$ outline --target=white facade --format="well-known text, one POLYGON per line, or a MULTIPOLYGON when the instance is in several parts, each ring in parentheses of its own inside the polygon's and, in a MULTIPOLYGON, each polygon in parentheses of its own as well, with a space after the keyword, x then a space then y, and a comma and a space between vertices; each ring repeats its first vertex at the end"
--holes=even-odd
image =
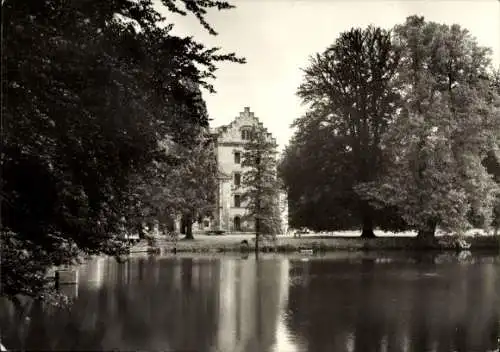
POLYGON ((242 177, 244 170, 241 165, 245 143, 250 139, 249 131, 255 127, 263 128, 269 138, 273 141, 275 141, 272 135, 264 128, 262 124, 249 108, 246 106, 236 119, 228 125, 219 127, 214 130, 217 140, 216 146, 217 160, 219 167, 219 183, 215 216, 212 228, 222 230, 228 232, 254 232, 253 220, 248 218, 245 205, 237 198, 242 194, 243 190, 241 186, 242 177))

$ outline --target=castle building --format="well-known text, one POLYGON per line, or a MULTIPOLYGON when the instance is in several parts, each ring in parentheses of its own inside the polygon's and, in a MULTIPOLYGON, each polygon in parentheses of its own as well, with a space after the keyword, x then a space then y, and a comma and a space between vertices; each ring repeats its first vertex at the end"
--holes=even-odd
POLYGON ((212 132, 214 136, 215 144, 215 149, 219 170, 219 178, 216 202, 216 207, 214 217, 209 225, 205 221, 204 228, 208 226, 214 230, 221 230, 227 232, 254 232, 254 221, 246 215, 246 209, 242 197, 243 190, 242 185, 244 168, 241 165, 243 157, 244 145, 250 140, 251 130, 255 127, 262 128, 270 139, 275 143, 275 138, 264 127, 248 106, 229 124, 215 128, 212 132))
MULTIPOLYGON (((215 154, 218 166, 218 181, 216 193, 214 210, 212 216, 194 220, 192 232, 203 233, 214 231, 222 231, 228 233, 244 233, 253 234, 255 230, 253 217, 249 216, 242 196, 244 192, 243 185, 243 174, 246 170, 242 165, 245 144, 250 141, 252 130, 256 128, 263 130, 269 140, 276 145, 276 141, 250 109, 246 107, 231 123, 210 130, 211 140, 207 147, 212 149, 215 154)), ((288 205, 286 192, 282 191, 278 193, 281 218, 281 234, 288 233, 288 205)), ((169 218, 171 229, 182 233, 181 229, 185 226, 182 215, 178 214, 169 218)), ((151 232, 159 235, 159 221, 148 224, 144 224, 146 232, 151 232)), ((168 141, 164 141, 165 148, 169 147, 168 141)))

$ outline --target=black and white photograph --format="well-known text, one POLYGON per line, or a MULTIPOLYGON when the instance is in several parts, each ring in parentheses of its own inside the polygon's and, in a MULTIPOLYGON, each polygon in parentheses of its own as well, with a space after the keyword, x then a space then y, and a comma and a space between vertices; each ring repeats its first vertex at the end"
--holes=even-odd
POLYGON ((1 0, 0 238, 0 351, 283 352, 500 352, 500 0, 1 0))

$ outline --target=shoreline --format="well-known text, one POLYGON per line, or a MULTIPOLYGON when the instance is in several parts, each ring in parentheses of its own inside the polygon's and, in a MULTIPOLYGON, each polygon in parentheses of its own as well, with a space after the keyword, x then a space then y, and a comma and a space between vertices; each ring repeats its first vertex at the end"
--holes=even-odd
MULTIPOLYGON (((347 237, 313 236, 299 238, 283 237, 278 236, 275 241, 262 239, 259 244, 259 253, 299 253, 303 252, 307 254, 341 251, 413 251, 448 252, 453 251, 457 252, 464 251, 488 251, 500 253, 500 236, 486 236, 468 237, 464 240, 469 244, 471 248, 460 248, 457 244, 455 237, 447 236, 441 236, 429 241, 424 241, 411 237, 381 237, 369 239, 363 239, 359 237, 347 237)), ((228 236, 222 236, 209 239, 180 240, 176 242, 171 242, 161 239, 155 244, 150 246, 145 243, 140 243, 130 247, 130 254, 135 253, 230 253, 255 252, 255 243, 252 237, 248 237, 246 244, 242 244, 241 238, 232 238, 228 236)))

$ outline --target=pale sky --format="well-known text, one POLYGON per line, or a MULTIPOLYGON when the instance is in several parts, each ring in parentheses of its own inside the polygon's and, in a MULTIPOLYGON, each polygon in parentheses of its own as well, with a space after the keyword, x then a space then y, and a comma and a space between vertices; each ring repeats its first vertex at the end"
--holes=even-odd
POLYGON ((246 64, 222 64, 216 74, 217 78, 213 83, 218 93, 212 94, 204 92, 212 127, 230 123, 247 105, 277 139, 281 149, 287 144, 293 132, 289 125, 306 110, 296 95, 296 91, 303 78, 301 68, 308 66, 308 57, 325 49, 334 42, 340 33, 354 27, 365 27, 371 24, 389 29, 405 21, 406 17, 414 14, 424 16, 426 20, 449 24, 456 23, 469 30, 481 45, 493 48, 493 66, 500 67, 500 0, 424 1, 411 0, 397 1, 384 1, 380 0, 362 1, 312 0, 304 1, 282 0, 232 0, 235 9, 220 12, 215 10, 207 15, 207 20, 219 34, 215 37, 209 35, 193 16, 183 17, 160 11, 175 25, 173 33, 179 35, 192 35, 200 42, 209 46, 221 47, 223 52, 233 52, 248 59, 246 64))

